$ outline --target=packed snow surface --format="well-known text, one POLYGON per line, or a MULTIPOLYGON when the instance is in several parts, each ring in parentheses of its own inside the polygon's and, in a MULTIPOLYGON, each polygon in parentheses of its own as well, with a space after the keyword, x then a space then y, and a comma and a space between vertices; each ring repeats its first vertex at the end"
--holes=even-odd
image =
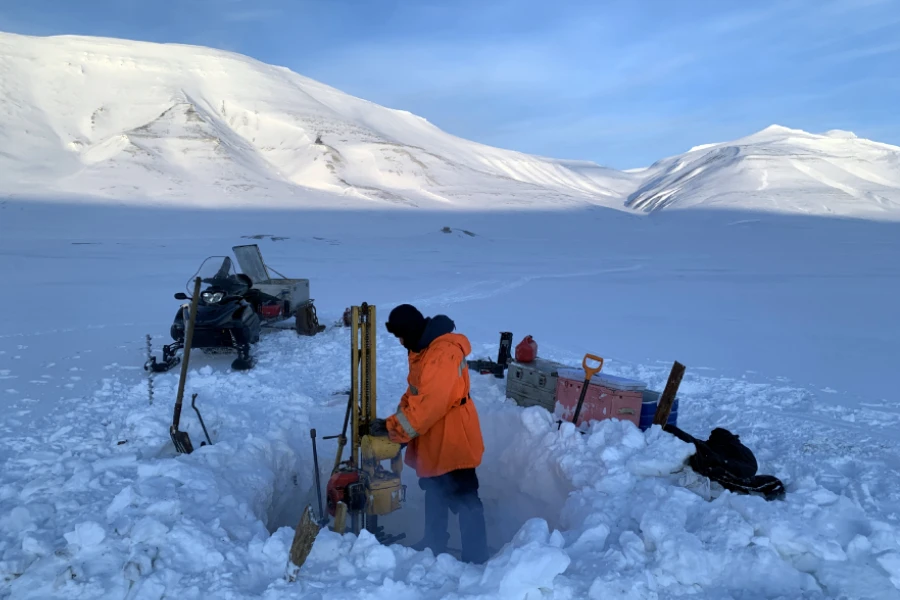
MULTIPOLYGON (((282 211, 201 211, 7 200, 0 205, 0 270, 7 292, 0 297, 0 463, 0 599, 300 598, 699 599, 895 599, 900 596, 900 414, 894 389, 900 321, 891 301, 900 290, 900 237, 896 223, 746 213, 664 212, 651 219, 607 209, 549 213, 282 211), (206 256, 230 254, 232 245, 257 242, 268 264, 289 277, 308 277, 322 323, 331 325, 350 304, 373 303, 378 311, 378 414, 388 416, 405 388, 406 353, 382 327, 391 307, 410 300, 428 314, 446 313, 473 342, 473 358, 496 356, 499 331, 514 331, 514 343, 532 333, 543 356, 577 367, 586 351, 606 357, 605 370, 661 390, 674 359, 688 365, 680 393, 679 426, 703 439, 717 425, 734 431, 757 455, 761 473, 779 476, 789 490, 783 502, 719 492, 683 466, 691 447, 656 428, 643 432, 627 421, 592 422, 587 436, 557 425, 542 407, 521 408, 504 396, 505 381, 472 373, 474 400, 482 421, 487 452, 479 472, 493 556, 480 567, 407 547, 422 535, 422 494, 410 469, 403 470, 409 498, 403 509, 381 520, 389 532, 408 534, 400 544, 382 547, 370 536, 321 532, 297 581, 284 580, 293 529, 306 502, 314 503, 310 428, 316 428, 322 481, 326 481, 336 444, 321 437, 340 432, 350 375, 349 330, 335 327, 309 339, 288 330, 267 331, 256 348, 258 367, 244 374, 230 371, 231 357, 192 353, 185 400, 194 394, 213 443, 187 456, 176 456, 168 435, 179 371, 154 376, 152 401, 143 369, 148 332, 158 353, 179 302, 174 298, 206 256)), ((180 421, 196 447, 205 437, 188 402, 180 421)))
POLYGON ((0 195, 194 206, 369 207, 501 210, 601 206, 640 212, 682 208, 732 209, 900 220, 900 148, 857 138, 850 132, 831 131, 821 135, 775 126, 736 141, 701 146, 643 169, 620 171, 585 161, 557 160, 487 146, 449 135, 419 116, 373 104, 292 72, 233 53, 201 47, 74 36, 34 37, 0 33, 0 195))

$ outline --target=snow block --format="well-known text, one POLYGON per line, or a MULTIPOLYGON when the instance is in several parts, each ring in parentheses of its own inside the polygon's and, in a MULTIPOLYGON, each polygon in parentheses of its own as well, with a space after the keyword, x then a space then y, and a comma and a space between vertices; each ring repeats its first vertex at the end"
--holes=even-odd
POLYGON ((487 562, 479 579, 460 583, 459 593, 496 598, 536 598, 545 596, 544 592, 553 590, 556 577, 565 572, 572 560, 562 547, 564 543, 562 535, 557 531, 550 532, 547 522, 542 519, 534 518, 527 521, 509 544, 487 562))
POLYGON ((70 545, 82 548, 93 548, 99 546, 106 536, 106 532, 100 524, 93 521, 87 521, 76 524, 73 531, 67 532, 63 536, 70 545))

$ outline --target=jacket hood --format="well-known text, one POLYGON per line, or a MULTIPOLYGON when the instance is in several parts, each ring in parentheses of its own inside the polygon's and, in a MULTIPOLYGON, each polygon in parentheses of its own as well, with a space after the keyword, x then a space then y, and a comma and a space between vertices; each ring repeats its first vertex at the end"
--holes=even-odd
MULTIPOLYGON (((418 343, 415 351, 420 352, 429 346, 440 337, 452 333, 455 329, 455 324, 450 318, 445 315, 435 315, 437 316, 427 318, 424 332, 418 343)), ((455 338, 460 338, 460 340, 455 339, 451 342, 460 346, 466 356, 472 351, 465 336, 458 334, 453 336, 455 338)))

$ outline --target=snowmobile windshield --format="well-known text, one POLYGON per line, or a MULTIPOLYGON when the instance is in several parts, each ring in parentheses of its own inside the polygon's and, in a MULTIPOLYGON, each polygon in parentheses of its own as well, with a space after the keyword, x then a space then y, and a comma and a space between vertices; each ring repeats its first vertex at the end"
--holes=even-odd
MULTIPOLYGON (((236 272, 231 258, 226 256, 213 256, 206 259, 197 271, 187 282, 188 294, 193 293, 193 282, 196 277, 200 277, 202 282, 201 291, 206 299, 213 296, 216 292, 220 292, 224 295, 242 295, 250 289, 244 278, 238 276, 236 272)), ((217 296, 220 300, 222 296, 217 296)))

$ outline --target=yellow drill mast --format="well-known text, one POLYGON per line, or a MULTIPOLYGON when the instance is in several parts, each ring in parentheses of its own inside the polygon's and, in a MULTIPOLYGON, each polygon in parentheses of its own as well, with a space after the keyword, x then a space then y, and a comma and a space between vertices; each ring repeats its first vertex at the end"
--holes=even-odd
POLYGON ((382 434, 370 435, 370 428, 376 417, 376 306, 364 304, 351 307, 351 386, 342 434, 325 438, 338 438, 338 446, 333 470, 327 486, 328 510, 335 517, 334 530, 343 534, 346 527, 346 517, 350 515, 351 529, 357 535, 364 527, 383 542, 400 540, 404 536, 386 536, 378 525, 378 516, 388 514, 400 508, 401 502, 405 500, 405 487, 401 483, 402 462, 400 445, 382 434), (342 461, 344 446, 350 443, 350 459, 342 461), (390 460, 390 470, 385 469, 381 463, 390 460), (350 438, 345 436, 350 424, 350 438))

